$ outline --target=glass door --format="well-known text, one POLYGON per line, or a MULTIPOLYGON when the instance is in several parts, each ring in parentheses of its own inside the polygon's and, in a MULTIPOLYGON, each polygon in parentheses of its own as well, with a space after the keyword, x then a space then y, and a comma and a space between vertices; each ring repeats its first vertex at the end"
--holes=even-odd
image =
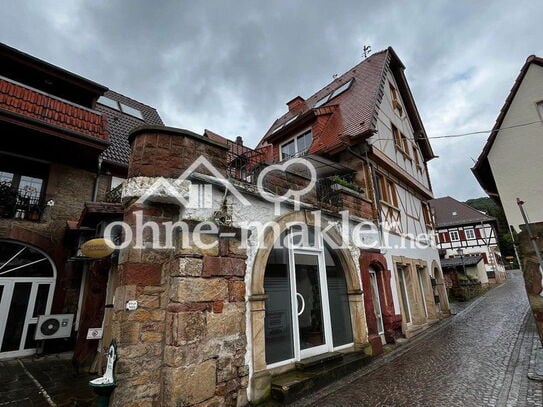
POLYGON ((326 282, 322 275, 323 267, 320 266, 321 260, 319 254, 294 253, 294 281, 295 299, 292 303, 296 304, 297 336, 300 358, 304 358, 328 351, 330 341, 329 324, 329 314, 326 290, 326 282))
POLYGON ((30 355, 35 352, 36 344, 34 336, 37 325, 38 316, 48 314, 51 308, 54 286, 54 268, 49 258, 39 250, 17 242, 0 240, 0 359, 30 355))
POLYGON ((374 313, 377 320, 377 326, 378 332, 381 336, 384 332, 384 327, 382 314, 380 301, 380 297, 376 272, 370 268, 370 278, 373 300, 374 313))

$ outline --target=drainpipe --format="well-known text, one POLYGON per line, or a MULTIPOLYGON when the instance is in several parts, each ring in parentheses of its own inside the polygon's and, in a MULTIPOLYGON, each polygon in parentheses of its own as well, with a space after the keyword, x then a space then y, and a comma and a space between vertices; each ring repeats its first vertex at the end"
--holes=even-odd
POLYGON ((97 199, 98 189, 98 185, 99 179, 101 172, 101 168, 103 159, 100 156, 98 159, 97 166, 97 170, 93 189, 92 200, 94 203, 97 199))

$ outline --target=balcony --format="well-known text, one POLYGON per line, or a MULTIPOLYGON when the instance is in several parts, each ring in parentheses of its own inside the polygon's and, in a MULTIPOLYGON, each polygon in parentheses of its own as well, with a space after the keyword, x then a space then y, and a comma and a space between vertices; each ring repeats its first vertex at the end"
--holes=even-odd
POLYGON ((41 131, 84 144, 103 150, 108 147, 109 139, 105 117, 101 113, 59 98, 10 80, 4 77, 0 77, 0 121, 11 123, 31 129, 41 131))
POLYGON ((41 217, 46 206, 42 196, 29 190, 18 190, 10 185, 8 182, 0 181, 0 218, 6 218, 31 221, 40 221, 41 217))

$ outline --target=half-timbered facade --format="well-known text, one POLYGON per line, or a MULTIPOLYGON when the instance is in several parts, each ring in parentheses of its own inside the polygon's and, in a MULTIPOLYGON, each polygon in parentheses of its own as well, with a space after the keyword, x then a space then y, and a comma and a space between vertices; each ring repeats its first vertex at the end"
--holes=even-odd
POLYGON ((436 231, 439 247, 444 253, 444 258, 462 258, 482 256, 486 273, 478 276, 482 284, 500 282, 505 278, 505 270, 498 244, 496 232, 496 219, 450 197, 436 198, 430 202, 436 225, 436 231))
POLYGON ((320 169, 319 184, 340 183, 351 187, 363 200, 361 215, 364 219, 375 223, 379 231, 379 244, 363 252, 361 259, 361 278, 365 291, 373 294, 365 296, 366 313, 370 340, 391 341, 398 335, 409 336, 439 319, 448 309, 437 249, 433 246, 433 226, 427 201, 433 197, 426 164, 434 155, 404 73, 405 68, 391 47, 384 51, 374 54, 307 99, 297 96, 287 104, 289 111, 274 123, 259 144, 259 150, 265 151, 269 160, 274 162, 301 156, 314 163, 320 169))

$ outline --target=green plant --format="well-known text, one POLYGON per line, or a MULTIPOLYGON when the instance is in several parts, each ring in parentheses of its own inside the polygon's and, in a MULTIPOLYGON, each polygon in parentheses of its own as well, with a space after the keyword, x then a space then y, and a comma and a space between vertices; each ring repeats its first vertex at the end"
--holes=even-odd
POLYGON ((335 175, 330 178, 332 182, 345 187, 349 189, 353 190, 357 192, 361 192, 361 189, 357 184, 342 177, 337 175, 335 175))
POLYGON ((12 217, 15 209, 15 205, 17 201, 17 190, 12 187, 11 183, 4 181, 0 181, 0 216, 5 217, 12 217))

